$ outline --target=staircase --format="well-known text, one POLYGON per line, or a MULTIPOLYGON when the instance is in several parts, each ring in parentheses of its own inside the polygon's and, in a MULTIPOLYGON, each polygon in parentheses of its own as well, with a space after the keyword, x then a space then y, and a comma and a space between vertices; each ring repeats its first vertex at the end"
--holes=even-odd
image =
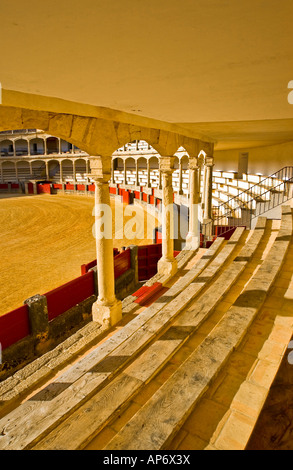
MULTIPOLYGON (((293 197, 293 166, 287 166, 262 180, 244 191, 238 192, 238 196, 230 197, 226 196, 226 201, 213 208, 213 221, 202 225, 202 232, 204 239, 204 243, 215 236, 216 227, 221 226, 226 226, 226 232, 230 231, 232 227, 244 226, 251 228, 254 220, 261 215, 285 203, 293 197)), ((213 193, 221 196, 221 190, 213 193)), ((220 230, 222 235, 225 233, 225 230, 220 230)))
POLYGON ((285 293, 292 275, 293 244, 292 211, 289 206, 282 206, 282 221, 272 221, 260 216, 254 231, 238 227, 228 242, 220 237, 207 249, 196 251, 183 250, 177 257, 179 269, 175 277, 170 279, 158 274, 146 283, 149 287, 159 281, 165 288, 163 294, 147 307, 136 302, 137 296, 130 296, 123 301, 123 321, 110 331, 101 332, 92 321, 67 342, 67 347, 61 345, 0 384, 0 450, 27 449, 102 449, 113 450, 206 449, 245 448, 256 422, 287 346, 293 333, 293 301, 287 300, 285 293))

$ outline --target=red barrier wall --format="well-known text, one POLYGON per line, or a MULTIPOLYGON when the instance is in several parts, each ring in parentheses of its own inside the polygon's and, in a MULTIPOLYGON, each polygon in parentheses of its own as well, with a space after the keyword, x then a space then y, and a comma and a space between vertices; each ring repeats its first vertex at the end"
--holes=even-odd
POLYGON ((0 184, 0 189, 7 190, 8 190, 8 184, 0 184))
POLYGON ((51 194, 51 185, 47 183, 43 184, 38 184, 37 187, 37 193, 40 194, 46 193, 47 194, 51 194))
POLYGON ((19 189, 19 184, 15 183, 12 183, 11 185, 11 189, 19 189))
POLYGON ((119 254, 114 257, 114 273, 115 279, 116 279, 126 272, 128 270, 131 268, 131 253, 130 249, 126 249, 126 250, 119 254))
POLYGON ((23 305, 23 306, 8 313, 0 317, 0 340, 1 346, 3 350, 11 345, 24 338, 30 334, 29 315, 28 305, 23 305))
POLYGON ((62 191, 62 184, 58 184, 54 183, 53 186, 54 189, 61 189, 62 191))
POLYGON ((140 281, 149 279, 157 273, 157 265, 158 261, 162 256, 162 244, 151 244, 153 245, 138 246, 138 275, 140 281))
POLYGON ((79 191, 85 191, 85 185, 83 184, 77 184, 76 189, 79 191))
POLYGON ((65 185, 65 189, 68 190, 72 190, 73 192, 74 188, 74 186, 75 185, 68 183, 65 185))
POLYGON ((33 183, 30 183, 29 181, 28 186, 28 193, 30 194, 34 194, 34 187, 33 183))
POLYGON ((92 185, 88 185, 88 191, 93 192, 95 192, 95 184, 90 184, 92 185))
POLYGON ((95 294, 94 277, 94 273, 91 271, 86 274, 75 279, 43 295, 47 296, 48 309, 48 317, 50 321, 91 296, 95 294))

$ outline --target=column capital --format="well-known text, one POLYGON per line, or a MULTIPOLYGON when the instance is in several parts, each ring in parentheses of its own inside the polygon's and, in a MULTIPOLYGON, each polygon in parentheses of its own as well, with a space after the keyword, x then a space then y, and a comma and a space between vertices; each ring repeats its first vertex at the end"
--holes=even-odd
POLYGON ((160 156, 159 159, 159 168, 161 172, 166 173, 173 173, 174 169, 174 167, 175 157, 165 156, 160 156))
POLYGON ((111 167, 112 157, 90 156, 89 159, 90 164, 91 172, 90 176, 95 182, 106 183, 111 179, 111 167))
POLYGON ((200 161, 198 160, 201 160, 197 157, 189 157, 189 165, 188 165, 190 170, 195 170, 199 169, 200 165, 200 161))
POLYGON ((214 157, 210 156, 206 156, 205 159, 205 163, 204 161, 205 166, 210 166, 210 167, 214 166, 214 157))

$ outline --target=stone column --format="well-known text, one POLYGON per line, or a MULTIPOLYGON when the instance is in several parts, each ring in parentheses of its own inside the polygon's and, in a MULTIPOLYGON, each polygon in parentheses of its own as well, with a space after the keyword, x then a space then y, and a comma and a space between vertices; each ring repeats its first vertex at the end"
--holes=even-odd
MULTIPOLYGON (((101 237, 96 236, 97 263, 98 283, 98 289, 99 295, 97 300, 93 305, 92 313, 93 317, 93 321, 95 321, 106 327, 113 326, 122 319, 122 302, 118 301, 115 295, 114 263, 113 250, 113 239, 107 236, 101 237)), ((109 183, 111 175, 111 157, 97 157, 90 158, 91 172, 92 179, 95 181, 95 208, 96 220, 101 214, 101 209, 103 212, 103 207, 109 207, 109 213, 112 213, 110 204, 109 183)))
POLYGON ((123 162, 124 166, 123 171, 123 185, 127 185, 127 174, 126 163, 126 159, 124 159, 123 162))
POLYGON ((114 159, 111 159, 111 184, 115 184, 114 168, 114 159))
POLYGON ((138 165, 138 161, 136 158, 136 178, 135 183, 136 187, 139 187, 140 186, 139 179, 139 170, 138 165))
POLYGON ((45 162, 46 170, 46 178, 48 181, 50 177, 49 172, 49 162, 47 161, 45 162))
POLYGON ((147 188, 151 188, 150 173, 150 161, 148 158, 147 163, 147 188))
POLYGON ((17 162, 14 163, 15 167, 15 171, 16 179, 18 179, 18 175, 17 162))
POLYGON ((47 139, 44 139, 44 155, 47 155, 47 139))
POLYGON ((76 184, 76 162, 75 160, 71 163, 73 163, 73 183, 76 184))
POLYGON ((174 168, 174 157, 160 157, 160 171, 162 175, 162 257, 158 263, 158 272, 161 274, 173 276, 177 271, 177 262, 174 256, 174 243, 173 234, 174 228, 173 205, 173 198, 172 175, 174 168))
POLYGON ((179 190, 178 194, 181 195, 183 194, 182 185, 183 181, 182 180, 183 176, 182 167, 182 159, 179 159, 179 190))
POLYGON ((204 209, 204 221, 208 221, 212 220, 212 193, 213 175, 213 171, 214 161, 213 157, 207 157, 205 158, 204 187, 204 193, 203 197, 204 209))
POLYGON ((201 169, 197 162, 197 158, 190 157, 189 162, 189 225, 189 230, 186 239, 186 248, 190 249, 195 250, 200 246, 200 233, 199 214, 200 192, 200 173, 201 169))
POLYGON ((60 169, 60 182, 63 183, 63 172, 62 161, 63 161, 62 159, 59 163, 60 169))

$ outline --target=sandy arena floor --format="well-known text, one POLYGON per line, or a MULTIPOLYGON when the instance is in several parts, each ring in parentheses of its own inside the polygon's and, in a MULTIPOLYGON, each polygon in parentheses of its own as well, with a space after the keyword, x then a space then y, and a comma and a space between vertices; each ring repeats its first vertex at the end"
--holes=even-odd
MULTIPOLYGON (((91 261, 96 258, 95 247, 95 240, 92 233, 93 220, 94 197, 59 195, 17 196, 8 195, 0 195, 0 243, 1 263, 0 286, 0 316, 22 305, 24 300, 36 294, 43 294, 71 280, 80 275, 80 266, 91 261)), ((152 239, 128 239, 127 234, 120 240, 122 224, 130 220, 132 216, 123 218, 119 216, 118 239, 114 239, 114 246, 119 248, 133 244, 139 245, 152 243, 152 239)), ((138 215, 136 219, 140 225, 144 220, 146 236, 146 217, 138 215)), ((114 218, 115 202, 111 200, 114 218)), ((155 219, 151 216, 154 224, 155 219)))

